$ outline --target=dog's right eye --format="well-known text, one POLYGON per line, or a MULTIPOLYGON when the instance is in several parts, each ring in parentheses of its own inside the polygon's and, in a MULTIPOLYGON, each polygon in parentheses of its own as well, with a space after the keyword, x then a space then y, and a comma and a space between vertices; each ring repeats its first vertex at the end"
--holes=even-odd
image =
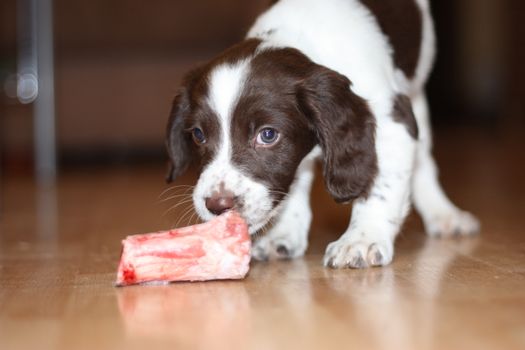
POLYGON ((195 143, 201 145, 199 144, 203 144, 207 141, 206 140, 205 136, 203 132, 200 128, 194 128, 192 131, 192 136, 195 143))
POLYGON ((268 127, 263 129, 262 129, 257 136, 255 143, 260 146, 270 146, 277 142, 280 136, 278 131, 272 128, 268 127))

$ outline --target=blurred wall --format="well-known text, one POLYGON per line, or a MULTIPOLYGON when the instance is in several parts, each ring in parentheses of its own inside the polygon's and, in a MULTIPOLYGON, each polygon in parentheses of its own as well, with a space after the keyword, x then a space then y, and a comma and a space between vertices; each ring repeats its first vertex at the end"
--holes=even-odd
MULTIPOLYGON (((208 58, 241 39, 253 20, 272 1, 268 0, 159 0, 147 2, 142 0, 54 0, 57 118, 59 152, 63 163, 108 159, 131 159, 138 155, 160 159, 163 155, 163 135, 172 97, 176 91, 182 75, 190 67, 208 58)), ((475 125, 513 129, 524 124, 523 105, 524 88, 522 83, 524 55, 522 16, 525 2, 517 0, 473 0, 437 1, 432 3, 439 40, 439 57, 428 89, 434 121, 438 126, 475 125)), ((0 102, 0 155, 5 168, 27 168, 31 165, 32 137, 31 106, 21 105, 1 92, 0 102)), ((0 79, 14 70, 16 53, 16 0, 1 0, 0 5, 0 79)))
POLYGON ((523 128, 525 123, 525 111, 523 101, 525 90, 521 82, 524 76, 523 65, 525 58, 525 26, 521 24, 525 8, 525 2, 518 0, 460 0, 458 1, 433 1, 432 5, 438 37, 438 58, 428 88, 430 101, 435 123, 439 125, 456 125, 461 124, 476 125, 489 128, 501 128, 505 131, 523 128))
MULTIPOLYGON (((141 0, 54 0, 57 134, 60 157, 67 162, 130 157, 142 152, 147 156, 163 155, 163 136, 172 98, 176 92, 183 73, 196 64, 214 55, 242 38, 257 14, 269 5, 267 0, 201 0, 197 1, 163 0, 148 2, 141 0)), ((14 98, 8 98, 2 93, 0 146, 4 161, 12 167, 20 168, 31 164, 32 142, 31 106, 20 105, 14 98)), ((5 72, 16 69, 16 0, 2 0, 0 45, 2 54, 0 60, 5 72)))

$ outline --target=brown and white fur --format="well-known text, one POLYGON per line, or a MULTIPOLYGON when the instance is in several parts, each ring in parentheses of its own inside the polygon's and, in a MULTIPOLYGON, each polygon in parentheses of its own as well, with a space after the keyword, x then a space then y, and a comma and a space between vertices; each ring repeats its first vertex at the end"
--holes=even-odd
POLYGON ((324 259, 325 266, 359 268, 389 264, 393 259, 394 242, 412 202, 422 216, 428 235, 472 234, 479 229, 478 221, 452 204, 439 185, 435 163, 431 155, 431 134, 424 86, 431 69, 435 49, 433 25, 427 0, 280 0, 259 17, 244 40, 186 76, 181 90, 175 99, 168 127, 167 145, 172 164, 169 176, 170 181, 182 173, 194 157, 202 160, 202 171, 193 194, 194 207, 204 221, 226 210, 235 209, 247 220, 251 235, 269 227, 268 232, 254 244, 253 258, 294 258, 304 254, 312 216, 309 199, 316 158, 322 160, 326 188, 337 202, 346 203, 353 201, 351 221, 347 229, 338 240, 328 245, 324 259))

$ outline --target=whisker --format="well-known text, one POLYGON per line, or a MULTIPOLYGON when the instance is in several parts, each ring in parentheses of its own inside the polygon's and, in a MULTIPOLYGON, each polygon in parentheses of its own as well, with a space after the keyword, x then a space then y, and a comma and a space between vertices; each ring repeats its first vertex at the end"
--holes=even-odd
POLYGON ((196 211, 193 211, 189 217, 189 219, 188 219, 186 224, 189 225, 193 225, 196 223, 194 222, 193 221, 194 217, 195 219, 196 211))
POLYGON ((173 210, 182 205, 188 204, 192 202, 192 200, 193 199, 189 198, 178 202, 174 205, 169 208, 170 211, 173 210))
POLYGON ((289 197, 290 195, 291 194, 282 191, 270 190, 270 194, 274 194, 281 195, 283 196, 282 200, 283 200, 289 197))
POLYGON ((166 215, 173 210, 182 205, 187 205, 187 204, 192 202, 192 199, 188 199, 183 201, 182 201, 178 203, 166 210, 162 216, 164 217, 166 215))
POLYGON ((162 200, 167 197, 177 196, 192 195, 192 189, 188 188, 190 189, 188 189, 181 191, 173 191, 170 193, 165 193, 161 195, 159 195, 157 199, 160 200, 162 200))
MULTIPOLYGON (((185 211, 183 215, 180 216, 176 224, 177 227, 179 224, 184 222, 184 218, 186 218, 192 211, 194 209, 193 206, 191 206, 185 211)), ((188 225, 187 223, 186 226, 188 225)))
POLYGON ((162 195, 167 192, 169 192, 175 190, 187 190, 185 189, 190 188, 194 186, 192 185, 176 185, 168 187, 162 191, 161 195, 162 195))
POLYGON ((190 211, 191 211, 191 206, 190 206, 186 208, 185 208, 182 214, 182 215, 179 215, 177 220, 174 224, 170 225, 174 228, 178 228, 179 226, 179 224, 183 215, 186 213, 190 211))
POLYGON ((197 213, 196 210, 193 215, 192 215, 190 219, 190 223, 195 224, 199 224, 201 222, 200 218, 197 213), (195 217, 195 221, 193 221, 194 219, 195 217))
POLYGON ((159 199, 158 202, 158 203, 162 203, 170 200, 182 197, 188 198, 192 198, 192 194, 188 194, 190 193, 186 194, 179 194, 168 197, 163 199, 159 199))
POLYGON ((181 191, 184 193, 186 193, 190 191, 196 187, 193 185, 178 185, 176 186, 172 186, 162 191, 158 197, 160 199, 165 195, 169 193, 170 192, 181 191))
POLYGON ((189 217, 190 219, 193 214, 193 207, 190 208, 190 209, 185 212, 183 216, 180 217, 180 222, 182 223, 186 222, 186 224, 184 225, 188 226, 189 224, 188 220, 187 220, 189 217), (187 221, 184 221, 185 220, 187 221))
POLYGON ((288 193, 283 191, 275 190, 269 190, 270 194, 271 193, 279 194, 288 195, 288 193))
POLYGON ((277 217, 273 216, 253 235, 255 239, 258 239, 266 234, 274 225, 276 221, 276 218, 277 217))

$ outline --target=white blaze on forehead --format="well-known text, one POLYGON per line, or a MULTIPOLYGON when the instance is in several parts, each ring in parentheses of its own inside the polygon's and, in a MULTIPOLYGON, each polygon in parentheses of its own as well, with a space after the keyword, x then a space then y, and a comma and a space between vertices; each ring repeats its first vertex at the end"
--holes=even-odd
POLYGON ((203 220, 210 220, 214 216, 206 207, 205 199, 222 188, 232 192, 239 199, 241 215, 246 219, 250 226, 250 232, 253 233, 265 224, 272 214, 273 202, 269 191, 266 186, 250 178, 231 162, 231 140, 230 132, 233 113, 243 90, 244 83, 249 72, 250 58, 231 64, 224 64, 214 69, 211 73, 208 80, 209 86, 207 102, 218 118, 221 129, 221 136, 217 152, 214 157, 204 169, 200 176, 193 194, 194 205, 197 212, 203 220))
POLYGON ((209 88, 208 103, 212 109, 218 116, 222 131, 222 136, 220 151, 222 154, 224 148, 229 146, 229 128, 231 121, 231 115, 242 91, 245 79, 248 72, 249 64, 249 60, 242 60, 234 64, 228 64, 220 65, 211 72, 209 80, 209 88))

